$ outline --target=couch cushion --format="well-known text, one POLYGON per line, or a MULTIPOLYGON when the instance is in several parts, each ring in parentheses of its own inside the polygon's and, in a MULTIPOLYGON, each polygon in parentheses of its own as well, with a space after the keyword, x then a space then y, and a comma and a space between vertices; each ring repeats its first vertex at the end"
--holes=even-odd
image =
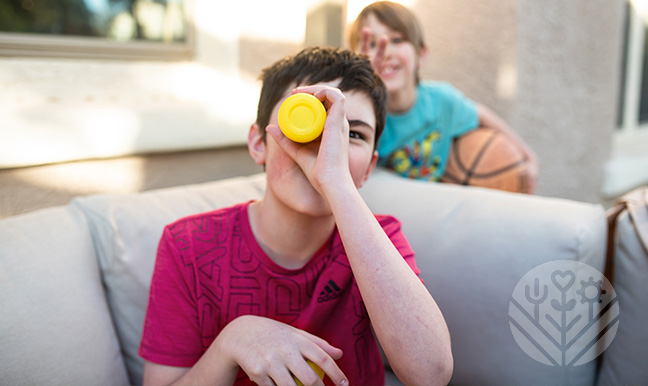
POLYGON ((164 189, 137 194, 117 195, 100 195, 75 199, 72 204, 82 210, 87 217, 103 274, 109 303, 123 350, 130 378, 133 384, 141 384, 143 361, 137 353, 139 347, 148 298, 149 289, 157 248, 164 226, 184 216, 203 212, 253 199, 261 199, 265 185, 265 174, 258 174, 254 176, 236 178, 203 184, 164 189))
POLYGON ((624 210, 616 219, 616 234, 611 241, 614 254, 614 286, 620 303, 620 324, 615 338, 603 357, 598 384, 603 386, 610 385, 643 385, 648 383, 648 368, 645 363, 648 356, 648 289, 647 283, 648 273, 648 238, 639 238, 638 229, 641 229, 644 235, 648 233, 648 187, 633 192, 622 199, 631 201, 627 203, 632 211, 624 210))
POLYGON ((59 207, 44 210, 0 221, 0 375, 2 384, 13 385, 126 385, 128 381, 118 342, 107 305, 92 243, 85 219, 77 209, 59 207))
POLYGON ((543 263, 555 260, 576 260, 603 271, 606 223, 603 208, 597 205, 462 186, 429 183, 397 177, 383 170, 377 170, 361 191, 374 212, 393 214, 403 222, 403 230, 417 255, 417 263, 422 272, 422 277, 441 309, 448 324, 451 335, 455 367, 451 384, 506 385, 540 384, 544 385, 577 384, 592 385, 595 381, 595 360, 579 366, 548 366, 529 357, 516 343, 509 324, 509 304, 517 284, 526 273, 543 263))

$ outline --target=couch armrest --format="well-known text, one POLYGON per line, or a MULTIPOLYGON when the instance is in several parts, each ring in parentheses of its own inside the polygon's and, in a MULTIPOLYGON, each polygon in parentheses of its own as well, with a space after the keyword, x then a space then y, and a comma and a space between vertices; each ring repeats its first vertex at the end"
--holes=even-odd
POLYGON ((612 249, 610 259, 613 264, 613 272, 614 286, 620 303, 620 322, 616 336, 603 357, 598 381, 598 385, 638 385, 648 383, 648 368, 645 364, 648 357, 648 289, 646 283, 648 273, 648 187, 643 187, 624 196, 617 204, 617 208, 611 208, 608 212, 613 225, 609 228, 616 231, 608 241, 612 249))
POLYGON ((265 175, 259 174, 249 177, 232 178, 214 182, 163 189, 134 194, 98 195, 76 198, 72 205, 84 213, 88 222, 106 289, 108 301, 123 352, 131 384, 141 384, 143 360, 138 354, 148 298, 150 282, 155 261, 157 248, 164 226, 184 216, 208 211, 261 197, 264 189, 265 175))
POLYGON ((85 218, 78 210, 68 207, 55 207, 0 221, 0 383, 10 385, 127 385, 128 381, 118 342, 107 305, 95 254, 85 218))
POLYGON ((509 303, 516 285, 526 273, 543 263, 555 260, 574 260, 587 264, 603 272, 606 224, 604 209, 597 205, 470 187, 429 183, 401 178, 383 170, 377 170, 361 191, 374 212, 393 214, 402 221, 404 231, 417 255, 417 262, 426 285, 442 310, 451 334, 455 367, 451 383, 488 385, 523 384, 591 384, 595 382, 596 360, 580 366, 558 368, 545 365, 526 355, 514 340, 509 323, 509 303))

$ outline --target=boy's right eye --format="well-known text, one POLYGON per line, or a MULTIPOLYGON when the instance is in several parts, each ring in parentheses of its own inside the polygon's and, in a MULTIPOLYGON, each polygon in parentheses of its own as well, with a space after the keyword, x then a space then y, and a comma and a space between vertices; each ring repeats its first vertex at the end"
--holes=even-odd
POLYGON ((357 131, 351 130, 349 133, 350 138, 355 139, 359 139, 361 140, 365 138, 363 134, 357 131))

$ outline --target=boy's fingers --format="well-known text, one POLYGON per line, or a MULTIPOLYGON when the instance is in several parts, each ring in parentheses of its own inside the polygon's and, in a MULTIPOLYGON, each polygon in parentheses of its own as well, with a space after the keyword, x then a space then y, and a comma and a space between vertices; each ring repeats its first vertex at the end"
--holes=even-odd
POLYGON ((311 356, 306 355, 304 356, 316 365, 337 385, 348 385, 349 383, 347 378, 335 361, 330 356, 320 354, 315 354, 311 356))
POLYGON ((345 108, 344 104, 345 96, 339 89, 330 87, 314 86, 297 87, 293 92, 296 93, 310 93, 320 100, 324 105, 327 110, 327 116, 331 116, 339 118, 345 117, 345 108))
POLYGON ((294 381, 293 377, 286 367, 280 367, 276 372, 269 374, 271 381, 271 385, 284 385, 289 386, 296 385, 295 381, 294 381))
MULTIPOLYGON (((299 364, 298 362, 289 368, 294 377, 300 381, 304 386, 308 386, 312 385, 317 386, 324 386, 323 381, 313 368, 302 359, 299 364)), ((290 384, 288 383, 277 383, 277 385, 290 384)))
POLYGON ((377 52, 372 61, 372 64, 376 72, 380 72, 382 65, 385 60, 385 55, 388 39, 385 35, 379 39, 377 52))
POLYGON ((271 125, 266 126, 266 132, 270 134, 277 144, 287 153, 293 155, 297 153, 297 149, 298 145, 283 134, 283 133, 278 125, 271 125))
POLYGON ((331 122, 342 122, 343 126, 341 132, 347 139, 348 135, 348 127, 345 110, 345 96, 338 88, 318 86, 314 86, 307 86, 299 87, 293 90, 293 93, 308 93, 313 95, 321 101, 327 110, 327 118, 326 118, 324 131, 327 132, 327 127, 330 127, 331 122))
POLYGON ((327 341, 317 336, 302 330, 298 330, 303 334, 309 339, 315 343, 327 354, 331 357, 336 360, 341 358, 343 354, 342 350, 332 345, 327 341))
POLYGON ((361 48, 360 53, 365 55, 369 55, 370 47, 371 35, 371 31, 368 27, 364 27, 362 30, 362 35, 361 48))

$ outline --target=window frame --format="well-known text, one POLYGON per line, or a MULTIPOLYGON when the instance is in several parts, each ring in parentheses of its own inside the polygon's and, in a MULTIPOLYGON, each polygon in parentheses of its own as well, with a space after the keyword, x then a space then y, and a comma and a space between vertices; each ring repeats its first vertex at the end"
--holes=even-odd
POLYGON ((643 68, 644 63, 646 31, 641 17, 633 5, 628 1, 627 16, 628 29, 624 65, 621 82, 623 82, 622 92, 619 96, 623 102, 620 108, 620 121, 612 137, 612 156, 606 167, 603 188, 603 195, 609 198, 616 197, 638 186, 648 182, 648 143, 648 122, 639 123, 639 112, 641 100, 641 88, 643 68))
POLYGON ((186 37, 185 41, 181 43, 175 42, 166 43, 147 41, 127 41, 123 42, 101 37, 93 37, 23 33, 0 32, 0 57, 44 57, 90 59, 137 60, 159 60, 168 61, 193 59, 195 52, 195 35, 193 19, 193 11, 194 7, 193 0, 184 0, 184 10, 187 24, 186 37))

